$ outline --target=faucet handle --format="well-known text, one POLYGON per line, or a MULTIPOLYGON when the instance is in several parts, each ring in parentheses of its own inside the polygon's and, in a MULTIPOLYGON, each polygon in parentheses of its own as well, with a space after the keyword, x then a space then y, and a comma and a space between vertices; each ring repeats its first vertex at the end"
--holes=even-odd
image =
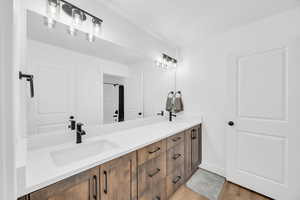
POLYGON ((82 129, 82 125, 83 126, 85 125, 82 123, 77 123, 77 131, 80 132, 81 135, 86 135, 86 132, 82 129))
POLYGON ((75 130, 76 126, 76 121, 74 117, 75 116, 70 116, 69 119, 70 125, 68 125, 68 128, 72 130, 75 130))
POLYGON ((85 124, 81 123, 77 123, 77 127, 76 125, 77 131, 82 132, 82 126, 85 124))

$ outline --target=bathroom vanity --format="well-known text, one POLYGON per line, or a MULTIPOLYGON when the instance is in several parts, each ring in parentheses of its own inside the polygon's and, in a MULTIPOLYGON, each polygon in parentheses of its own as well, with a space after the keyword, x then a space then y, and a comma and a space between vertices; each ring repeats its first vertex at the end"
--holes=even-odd
MULTIPOLYGON (((159 140, 146 145, 132 151, 127 149, 128 153, 107 161, 101 164, 71 176, 32 192, 18 199, 21 200, 101 200, 167 200, 181 185, 185 183, 196 170, 201 162, 201 143, 202 133, 200 124, 187 127, 187 124, 183 126, 181 124, 177 126, 179 132, 168 133, 159 140)), ((47 167, 43 172, 47 174, 47 167)), ((139 134, 143 137, 143 133, 139 134)))

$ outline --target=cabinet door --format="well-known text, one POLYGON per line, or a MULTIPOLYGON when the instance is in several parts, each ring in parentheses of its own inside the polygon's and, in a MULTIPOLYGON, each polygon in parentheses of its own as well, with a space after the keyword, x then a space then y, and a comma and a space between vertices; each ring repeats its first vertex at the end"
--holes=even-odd
POLYGON ((201 148, 202 148, 201 141, 202 137, 201 132, 201 126, 196 126, 198 127, 195 127, 186 131, 185 136, 185 170, 186 178, 188 178, 196 171, 198 167, 201 162, 202 155, 201 148))
POLYGON ((101 200, 137 200, 137 163, 136 152, 134 152, 117 159, 111 161, 102 165, 100 170, 101 188, 101 200))
POLYGON ((34 192, 30 194, 30 200, 100 200, 99 189, 99 167, 92 169, 69 178, 54 184, 38 191, 34 192))
POLYGON ((199 133, 198 135, 198 130, 199 129, 195 128, 190 131, 192 131, 191 136, 191 163, 192 171, 196 170, 198 166, 199 156, 199 143, 198 139, 199 139, 198 137, 199 133))
POLYGON ((191 176, 192 172, 192 139, 191 141, 192 135, 192 131, 191 131, 192 129, 185 131, 185 178, 187 179, 191 176))

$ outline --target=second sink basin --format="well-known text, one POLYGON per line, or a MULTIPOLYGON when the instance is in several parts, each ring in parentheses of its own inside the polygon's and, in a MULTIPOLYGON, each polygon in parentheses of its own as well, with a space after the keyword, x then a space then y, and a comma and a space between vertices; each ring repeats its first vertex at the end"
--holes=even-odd
POLYGON ((71 163, 85 159, 89 157, 95 156, 119 147, 119 146, 113 143, 106 140, 100 140, 98 141, 80 144, 76 146, 56 151, 51 152, 51 156, 54 162, 57 166, 62 166, 67 165, 71 163))

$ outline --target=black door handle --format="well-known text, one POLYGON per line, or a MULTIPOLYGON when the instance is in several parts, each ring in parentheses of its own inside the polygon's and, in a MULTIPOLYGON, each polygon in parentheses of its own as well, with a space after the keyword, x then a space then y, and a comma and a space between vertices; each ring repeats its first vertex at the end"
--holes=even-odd
POLYGON ((234 126, 234 122, 233 121, 229 121, 228 124, 230 126, 234 126))
POLYGON ((102 172, 104 173, 105 178, 105 182, 104 186, 105 188, 104 189, 104 193, 107 194, 108 194, 108 179, 107 175, 108 177, 107 171, 102 172))
POLYGON ((24 74, 21 72, 19 72, 19 78, 20 80, 24 78, 30 83, 30 90, 31 98, 35 97, 34 96, 34 85, 33 80, 34 76, 30 74, 24 74))

